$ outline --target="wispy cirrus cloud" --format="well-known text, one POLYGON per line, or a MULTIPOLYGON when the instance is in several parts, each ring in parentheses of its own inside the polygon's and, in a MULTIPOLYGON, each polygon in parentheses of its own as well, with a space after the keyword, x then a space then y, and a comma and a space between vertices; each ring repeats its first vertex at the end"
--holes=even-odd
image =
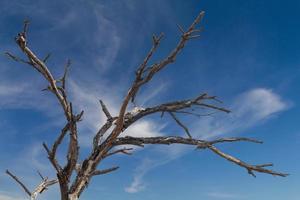
POLYGON ((209 197, 211 197, 215 199, 243 199, 246 197, 238 194, 233 193, 217 192, 211 192, 206 195, 209 197))
POLYGON ((24 198, 19 197, 19 196, 8 194, 4 192, 0 192, 0 199, 3 200, 24 200, 24 198))
POLYGON ((167 159, 161 162, 157 162, 154 160, 146 158, 142 162, 135 170, 135 175, 134 175, 132 183, 127 187, 124 188, 125 191, 129 193, 136 193, 141 191, 146 188, 146 184, 144 180, 143 179, 146 174, 153 169, 162 165, 169 162, 169 160, 167 159))
POLYGON ((152 169, 155 163, 151 160, 147 159, 144 159, 141 165, 138 166, 135 170, 135 175, 131 184, 127 187, 124 190, 129 193, 135 193, 140 191, 144 189, 145 188, 145 184, 143 180, 143 176, 150 170, 152 169))

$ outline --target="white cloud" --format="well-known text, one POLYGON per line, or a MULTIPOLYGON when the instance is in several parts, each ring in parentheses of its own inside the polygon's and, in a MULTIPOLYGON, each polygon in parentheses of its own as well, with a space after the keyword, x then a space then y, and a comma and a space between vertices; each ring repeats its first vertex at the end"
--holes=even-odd
POLYGON ((144 189, 145 188, 145 184, 143 180, 142 180, 144 175, 151 169, 151 165, 153 162, 151 160, 147 159, 145 160, 144 160, 142 164, 136 168, 132 183, 127 187, 125 189, 126 192, 131 193, 135 193, 140 191, 144 189))
POLYGON ((239 118, 240 117, 247 118, 248 120, 255 121, 267 118, 273 114, 281 111, 286 109, 288 107, 287 103, 284 102, 279 95, 275 94, 272 90, 263 88, 257 88, 252 90, 245 93, 238 98, 234 105, 233 110, 239 118), (236 112, 235 110, 236 107, 236 112), (246 116, 251 116, 249 117, 246 116))
POLYGON ((162 135, 160 132, 160 130, 164 127, 159 125, 158 125, 148 120, 142 120, 131 126, 125 131, 124 136, 142 137, 152 137, 162 135))
POLYGON ((146 188, 146 185, 143 179, 144 175, 154 168, 155 168, 164 164, 169 161, 167 160, 166 160, 163 162, 156 162, 150 159, 146 158, 147 159, 143 159, 142 164, 138 166, 135 170, 135 171, 132 183, 127 187, 124 190, 129 193, 136 193, 141 191, 146 188))

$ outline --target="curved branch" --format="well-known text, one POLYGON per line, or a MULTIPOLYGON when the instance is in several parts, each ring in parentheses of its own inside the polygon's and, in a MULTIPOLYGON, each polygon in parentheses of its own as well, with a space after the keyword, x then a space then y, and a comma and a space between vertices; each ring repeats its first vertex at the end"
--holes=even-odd
POLYGON ((9 170, 6 170, 6 173, 17 182, 28 195, 31 196, 31 192, 30 191, 25 185, 26 184, 24 184, 19 180, 17 176, 13 175, 9 170))
POLYGON ((285 177, 289 175, 285 173, 282 173, 267 169, 265 167, 273 166, 274 165, 269 163, 267 164, 255 165, 251 165, 244 162, 230 155, 223 152, 214 146, 212 145, 211 144, 208 148, 215 153, 220 156, 231 162, 240 166, 244 168, 248 171, 248 173, 254 177, 256 177, 257 176, 253 173, 255 172, 259 172, 261 173, 272 174, 270 175, 285 177))

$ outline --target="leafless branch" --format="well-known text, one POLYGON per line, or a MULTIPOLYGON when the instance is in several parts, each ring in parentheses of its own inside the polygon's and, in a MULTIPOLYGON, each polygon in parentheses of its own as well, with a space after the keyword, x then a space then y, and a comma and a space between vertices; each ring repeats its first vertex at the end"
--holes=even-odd
POLYGON ((184 34, 185 32, 182 27, 178 24, 177 25, 177 26, 181 33, 184 34))
POLYGON ((39 170, 37 170, 38 175, 39 175, 42 180, 46 180, 45 179, 42 174, 41 174, 39 170))
POLYGON ((107 130, 111 128, 113 124, 113 121, 117 119, 115 118, 111 118, 106 120, 108 121, 100 128, 96 134, 93 139, 93 150, 94 148, 93 152, 94 151, 97 149, 100 142, 100 140, 104 135, 107 131, 107 130))
POLYGON ((14 175, 8 170, 6 170, 6 173, 17 182, 28 195, 31 196, 31 192, 30 191, 25 185, 26 184, 24 184, 18 179, 19 178, 14 175))
POLYGON ((226 154, 215 147, 213 144, 228 142, 237 142, 242 141, 258 143, 262 143, 262 142, 254 139, 248 138, 222 138, 210 141, 199 140, 190 138, 185 138, 173 136, 165 137, 140 137, 140 138, 125 136, 127 137, 119 138, 115 141, 114 145, 133 145, 156 144, 163 144, 165 145, 178 144, 193 145, 200 149, 204 149, 208 148, 218 155, 242 167, 247 169, 249 174, 255 176, 254 171, 264 173, 270 174, 276 176, 280 176, 284 177, 288 175, 288 174, 278 172, 266 169, 263 167, 273 166, 273 164, 251 165, 244 162, 230 155, 226 154))
POLYGON ((221 138, 214 140, 208 141, 199 139, 189 138, 185 138, 178 136, 168 136, 148 137, 136 137, 127 136, 123 137, 119 137, 114 143, 114 146, 125 145, 134 145, 155 144, 162 144, 166 145, 177 144, 194 145, 198 148, 207 148, 211 145, 220 143, 233 142, 238 142, 243 141, 248 142, 259 143, 263 143, 260 141, 255 139, 249 138, 239 137, 225 138, 221 138))
POLYGON ((43 60, 44 63, 46 63, 51 56, 51 53, 48 53, 43 60))
MULTIPOLYGON (((65 92, 65 86, 66 78, 69 68, 71 64, 71 60, 68 59, 67 63, 66 64, 64 69, 64 73, 61 79, 62 87, 64 94, 65 92)), ((66 94, 65 97, 66 99, 66 94)))
POLYGON ((206 94, 202 94, 196 97, 196 98, 170 102, 155 106, 146 108, 133 116, 129 118, 127 118, 124 124, 124 129, 131 125, 132 124, 136 121, 148 115, 161 112, 161 113, 168 112, 175 112, 182 111, 185 109, 190 108, 194 106, 203 106, 208 108, 211 109, 228 113, 230 112, 229 110, 222 107, 219 107, 215 105, 207 104, 202 103, 202 102, 207 100, 211 100, 212 98, 206 94), (199 104, 204 104, 202 105, 199 104))
POLYGON ((49 180, 47 178, 43 180, 36 188, 32 193, 31 196, 31 200, 35 200, 37 198, 38 194, 40 194, 44 192, 44 191, 48 189, 48 187, 57 183, 58 181, 57 179, 49 180))
POLYGON ((17 62, 19 62, 31 65, 31 63, 30 62, 18 57, 19 56, 16 56, 12 54, 9 52, 7 52, 3 53, 11 59, 17 62))
POLYGON ((120 167, 111 167, 113 168, 109 168, 104 170, 97 170, 93 172, 93 175, 100 175, 109 173, 118 169, 120 167))
POLYGON ((253 173, 256 172, 257 172, 269 174, 276 176, 280 176, 285 177, 289 175, 287 174, 278 172, 267 169, 264 167, 272 166, 273 164, 252 165, 246 163, 230 155, 223 152, 214 146, 212 145, 211 144, 208 148, 218 155, 228 160, 229 161, 234 163, 246 169, 250 175, 251 174, 254 178, 255 177, 257 176, 253 173))
POLYGON ((99 100, 103 113, 104 113, 109 121, 110 119, 111 121, 112 117, 106 106, 102 100, 99 100))
POLYGON ((231 112, 229 110, 221 107, 216 107, 218 106, 203 103, 197 103, 197 105, 207 107, 213 109, 222 111, 227 113, 231 112))
POLYGON ((131 155, 132 153, 128 151, 130 151, 134 149, 132 148, 121 148, 123 149, 118 149, 114 151, 107 153, 104 158, 111 156, 115 154, 122 153, 127 155, 131 155))
POLYGON ((188 136, 189 138, 193 138, 192 137, 188 129, 176 116, 173 112, 169 112, 169 113, 171 116, 180 127, 182 127, 188 136))
POLYGON ((30 198, 32 200, 36 200, 38 194, 40 194, 44 191, 50 186, 55 184, 59 181, 56 179, 52 180, 48 180, 48 178, 44 178, 38 170, 38 173, 41 178, 42 178, 42 182, 35 188, 33 192, 29 192, 31 191, 14 175, 8 170, 6 170, 6 173, 16 181, 22 188, 30 198))

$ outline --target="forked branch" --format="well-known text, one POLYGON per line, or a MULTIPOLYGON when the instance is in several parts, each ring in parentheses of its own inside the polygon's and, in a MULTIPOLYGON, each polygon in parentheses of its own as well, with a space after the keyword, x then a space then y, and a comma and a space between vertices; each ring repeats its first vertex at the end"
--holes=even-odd
POLYGON ((282 173, 267 169, 265 167, 273 166, 273 164, 269 163, 268 164, 252 165, 248 164, 241 160, 223 152, 214 146, 212 145, 211 144, 208 148, 215 153, 220 156, 228 160, 229 161, 234 163, 246 169, 248 173, 254 177, 256 177, 255 173, 253 172, 258 172, 262 173, 271 174, 271 175, 285 177, 289 175, 285 173, 282 173))
POLYGON ((42 182, 37 186, 36 187, 32 192, 27 188, 23 182, 21 182, 19 178, 13 174, 8 170, 6 170, 6 173, 18 183, 30 198, 32 200, 36 200, 38 195, 39 194, 43 193, 43 191, 47 190, 49 186, 56 184, 58 181, 57 179, 49 180, 47 179, 49 178, 45 178, 39 173, 41 172, 38 172, 41 178, 42 178, 42 182))

